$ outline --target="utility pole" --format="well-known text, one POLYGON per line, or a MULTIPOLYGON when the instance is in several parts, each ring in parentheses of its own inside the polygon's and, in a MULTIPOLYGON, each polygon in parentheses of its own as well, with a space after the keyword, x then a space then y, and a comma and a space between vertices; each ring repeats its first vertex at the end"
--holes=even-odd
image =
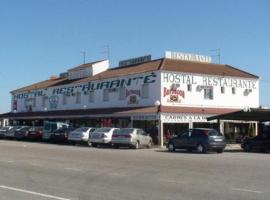
POLYGON ((81 51, 81 53, 83 56, 83 64, 85 64, 86 60, 86 52, 85 51, 81 51))
POLYGON ((218 57, 218 62, 220 65, 221 61, 221 49, 219 48, 217 49, 209 50, 212 52, 216 52, 216 54, 214 55, 210 55, 213 57, 218 57))
POLYGON ((111 46, 107 45, 102 46, 107 49, 106 50, 100 53, 106 54, 106 57, 109 61, 110 59, 110 47, 111 46))

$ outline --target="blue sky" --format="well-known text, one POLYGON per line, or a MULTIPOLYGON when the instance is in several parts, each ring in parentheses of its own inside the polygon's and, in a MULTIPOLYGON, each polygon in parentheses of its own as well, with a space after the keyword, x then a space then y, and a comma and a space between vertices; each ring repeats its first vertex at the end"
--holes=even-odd
POLYGON ((162 57, 165 50, 170 50, 211 55, 215 53, 209 50, 221 48, 221 63, 226 63, 255 74, 261 77, 261 104, 270 107, 270 0, 206 0, 202 1, 196 0, 170 0, 166 1, 148 0, 26 0, 19 1, 11 0, 0 1, 0 113, 10 111, 10 96, 9 91, 39 81, 47 79, 54 74, 58 74, 71 67, 81 64, 83 60, 81 52, 86 50, 86 62, 106 58, 106 45, 110 46, 110 55, 112 66, 116 66, 119 60, 147 54, 152 54, 154 58, 162 57))

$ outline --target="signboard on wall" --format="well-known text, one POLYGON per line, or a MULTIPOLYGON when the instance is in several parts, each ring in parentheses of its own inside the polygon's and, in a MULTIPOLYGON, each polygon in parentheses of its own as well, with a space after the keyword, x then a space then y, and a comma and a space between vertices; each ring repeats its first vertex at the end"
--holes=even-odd
POLYGON ((207 63, 211 63, 211 57, 209 56, 194 54, 189 53, 177 52, 166 51, 165 54, 165 58, 173 59, 178 60, 192 61, 199 62, 207 63))
POLYGON ((129 59, 125 60, 119 61, 119 67, 121 67, 131 65, 142 63, 146 62, 151 61, 151 55, 145 55, 147 56, 143 56, 129 59))
POLYGON ((198 122, 207 122, 207 120, 206 118, 211 116, 213 115, 205 114, 201 114, 183 113, 162 113, 161 116, 161 121, 164 123, 181 123, 198 122))

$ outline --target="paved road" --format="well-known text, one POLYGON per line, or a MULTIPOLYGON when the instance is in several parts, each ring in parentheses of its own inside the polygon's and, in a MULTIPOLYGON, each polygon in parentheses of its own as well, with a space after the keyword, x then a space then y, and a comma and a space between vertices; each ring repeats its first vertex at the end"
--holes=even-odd
POLYGON ((211 200, 224 199, 229 200, 270 199, 270 154, 231 152, 226 152, 222 154, 200 154, 180 152, 172 153, 157 149, 143 149, 139 150, 119 149, 99 149, 84 147, 77 147, 69 146, 10 141, 0 140, 0 200, 30 200, 34 199, 78 200, 165 200, 169 199, 186 200, 200 199, 211 200))

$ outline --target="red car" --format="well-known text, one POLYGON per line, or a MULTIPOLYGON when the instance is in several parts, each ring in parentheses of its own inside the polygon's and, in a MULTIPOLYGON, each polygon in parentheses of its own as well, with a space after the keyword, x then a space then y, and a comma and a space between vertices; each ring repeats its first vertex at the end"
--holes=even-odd
POLYGON ((27 139, 34 140, 41 140, 42 138, 43 131, 43 127, 31 127, 33 128, 29 129, 27 137, 27 139))
POLYGON ((69 133, 70 132, 74 130, 74 128, 73 128, 67 127, 69 128, 61 128, 56 130, 51 134, 50 138, 51 142, 56 143, 54 142, 58 143, 59 141, 59 143, 64 142, 64 143, 68 141, 68 137, 69 133))

